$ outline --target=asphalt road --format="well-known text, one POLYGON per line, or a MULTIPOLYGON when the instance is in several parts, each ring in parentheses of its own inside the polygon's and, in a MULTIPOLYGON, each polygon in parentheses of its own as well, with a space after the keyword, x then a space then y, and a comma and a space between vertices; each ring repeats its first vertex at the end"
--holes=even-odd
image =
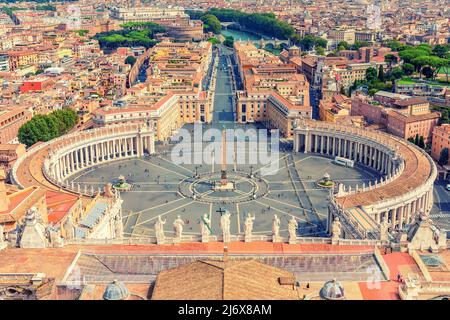
POLYGON ((214 103, 213 119, 213 123, 234 122, 234 113, 232 101, 232 88, 230 72, 226 57, 225 57, 222 52, 219 55, 219 63, 217 73, 214 103))
POLYGON ((444 228, 447 232, 450 231, 450 192, 445 189, 447 182, 441 179, 435 181, 434 188, 434 204, 431 213, 431 218, 439 227, 444 228))

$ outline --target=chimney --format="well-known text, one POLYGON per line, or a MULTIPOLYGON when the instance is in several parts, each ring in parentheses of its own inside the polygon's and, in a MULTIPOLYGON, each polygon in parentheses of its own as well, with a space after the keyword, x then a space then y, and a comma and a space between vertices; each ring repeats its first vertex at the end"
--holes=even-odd
POLYGON ((223 262, 228 262, 228 247, 226 246, 224 246, 223 257, 223 262))
POLYGON ((5 183, 6 175, 4 169, 0 168, 0 212, 8 210, 10 202, 8 197, 7 196, 5 183))

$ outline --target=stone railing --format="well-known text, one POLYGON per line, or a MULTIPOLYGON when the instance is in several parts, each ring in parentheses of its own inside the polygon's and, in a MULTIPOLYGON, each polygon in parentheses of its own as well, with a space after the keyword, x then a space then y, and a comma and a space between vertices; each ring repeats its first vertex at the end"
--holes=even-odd
MULTIPOLYGON (((150 236, 146 237, 127 237, 116 239, 90 239, 82 238, 64 239, 64 245, 96 245, 109 244, 134 245, 157 244, 157 240, 156 236, 150 236)), ((202 238, 201 235, 183 235, 180 241, 178 241, 172 237, 166 237, 164 240, 164 244, 188 243, 197 242, 202 242, 202 238)), ((309 237, 297 237, 295 242, 298 244, 331 244, 331 238, 309 237)), ((270 235, 252 235, 252 242, 271 242, 273 237, 270 235)), ((343 245, 373 245, 373 242, 367 241, 354 240, 347 241, 347 239, 343 245)), ((244 235, 230 235, 230 242, 244 242, 244 235)), ((209 242, 223 242, 222 236, 211 235, 209 238, 209 242)), ((288 243, 289 239, 286 237, 279 237, 279 243, 288 243)))

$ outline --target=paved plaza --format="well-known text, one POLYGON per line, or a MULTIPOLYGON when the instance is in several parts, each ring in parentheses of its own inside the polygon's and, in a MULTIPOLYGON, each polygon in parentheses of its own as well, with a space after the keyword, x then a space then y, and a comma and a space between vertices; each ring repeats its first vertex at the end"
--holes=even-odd
MULTIPOLYGON (((361 168, 347 168, 334 164, 332 159, 308 154, 292 154, 288 151, 279 154, 279 168, 270 175, 260 176, 262 166, 254 165, 238 165, 237 170, 242 177, 237 179, 236 191, 216 191, 204 199, 195 200, 182 193, 180 189, 186 181, 197 182, 202 179, 193 178, 196 174, 210 176, 212 165, 197 166, 188 164, 178 165, 173 163, 170 158, 170 153, 164 155, 120 161, 99 166, 80 173, 74 178, 75 182, 101 187, 107 183, 116 181, 119 175, 123 175, 133 186, 131 190, 122 193, 125 230, 127 236, 148 236, 154 234, 153 227, 158 215, 167 220, 165 227, 168 234, 172 232, 172 223, 179 214, 185 222, 185 234, 200 234, 200 216, 206 213, 211 214, 213 234, 220 234, 219 221, 220 211, 227 210, 232 214, 231 230, 233 234, 242 233, 245 216, 249 213, 255 214, 254 234, 270 234, 273 215, 277 214, 281 221, 281 235, 287 235, 287 224, 291 215, 297 219, 299 226, 298 231, 299 235, 321 236, 325 231, 329 190, 316 187, 316 182, 327 172, 334 181, 354 186, 359 183, 373 181, 378 177, 377 173, 361 168), (234 202, 233 198, 240 198, 241 193, 250 191, 253 183, 267 185, 267 189, 254 200, 246 196, 234 202), (248 178, 253 171, 254 178, 248 178)), ((233 180, 234 165, 228 165, 227 170, 230 174, 229 179, 233 180)), ((199 187, 198 193, 208 193, 209 188, 204 185, 199 187)), ((221 168, 215 165, 217 171, 221 168)))

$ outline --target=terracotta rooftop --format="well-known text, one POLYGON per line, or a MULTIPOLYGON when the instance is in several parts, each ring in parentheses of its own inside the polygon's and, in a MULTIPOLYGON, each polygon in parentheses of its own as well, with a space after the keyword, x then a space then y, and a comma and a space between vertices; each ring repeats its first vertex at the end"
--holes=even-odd
POLYGON ((286 299, 294 300, 299 298, 294 286, 290 285, 280 284, 280 278, 294 279, 294 275, 287 271, 264 264, 254 260, 238 260, 222 261, 208 260, 206 261, 198 261, 172 269, 163 271, 158 275, 152 297, 153 300, 165 300, 169 299, 182 300, 272 300, 286 299))

